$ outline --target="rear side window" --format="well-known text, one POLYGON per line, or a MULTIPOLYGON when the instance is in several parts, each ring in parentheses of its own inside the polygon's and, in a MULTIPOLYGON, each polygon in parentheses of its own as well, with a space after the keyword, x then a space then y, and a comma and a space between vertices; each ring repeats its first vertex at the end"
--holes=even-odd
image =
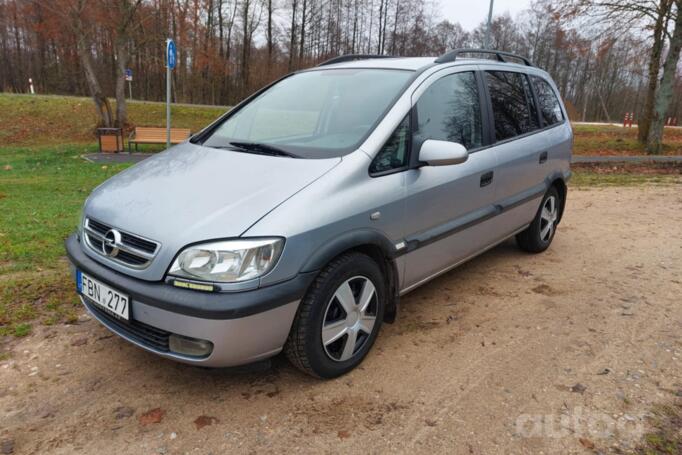
POLYGON ((442 77, 426 89, 417 102, 416 107, 418 124, 417 133, 421 140, 432 139, 460 143, 468 149, 476 148, 482 146, 482 128, 479 95, 475 76, 473 72, 463 72, 442 77))
POLYGON ((486 75, 493 110, 496 140, 500 141, 530 132, 539 128, 536 108, 525 75, 516 72, 488 71, 486 75))
POLYGON ((561 123, 564 119, 559 101, 553 89, 547 81, 539 77, 531 76, 532 83, 538 100, 541 115, 544 125, 548 126, 561 123))

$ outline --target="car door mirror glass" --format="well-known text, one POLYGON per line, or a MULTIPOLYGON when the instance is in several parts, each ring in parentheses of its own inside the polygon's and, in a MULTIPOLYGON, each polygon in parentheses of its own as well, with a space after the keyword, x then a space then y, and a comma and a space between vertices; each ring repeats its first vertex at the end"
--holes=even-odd
POLYGON ((427 139, 421 146, 419 154, 419 161, 429 166, 441 166, 459 164, 467 161, 469 155, 467 149, 461 144, 453 142, 430 139, 427 139))

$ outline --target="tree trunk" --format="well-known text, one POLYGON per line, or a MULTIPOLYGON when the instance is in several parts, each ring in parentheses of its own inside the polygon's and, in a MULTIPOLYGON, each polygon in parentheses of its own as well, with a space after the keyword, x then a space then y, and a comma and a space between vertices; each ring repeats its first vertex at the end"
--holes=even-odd
POLYGON ((88 87, 101 119, 101 123, 103 127, 112 127, 112 112, 110 102, 103 93, 95 72, 93 66, 92 58, 89 49, 80 44, 80 39, 79 42, 78 51, 85 74, 86 80, 88 87))
POLYGON ((294 50, 296 42, 296 20, 297 0, 293 0, 292 5, 292 12, 291 29, 290 38, 289 55, 288 70, 292 72, 293 66, 293 60, 294 50))
POLYGON ((608 123, 611 123, 611 119, 609 113, 607 109, 606 104, 602 95, 601 96, 601 92, 599 92, 598 95, 600 100, 601 106, 605 116, 608 123))
POLYGON ((644 107, 638 121, 638 139, 642 144, 647 142, 654 105, 654 100, 658 83, 658 78, 665 39, 665 31, 666 17, 672 6, 672 0, 660 0, 658 9, 658 13, 653 32, 654 41, 649 61, 648 70, 648 83, 644 107))
MULTIPOLYGON (((392 32, 391 49, 391 55, 395 55, 396 51, 396 37, 398 24, 400 13, 400 0, 397 0, 393 28, 392 32)), ((446 52, 449 49, 445 49, 446 52)))
POLYGON ((242 46, 241 64, 242 74, 242 88, 241 95, 244 96, 247 92, 249 80, 249 63, 248 59, 249 55, 249 48, 251 44, 249 40, 249 16, 251 4, 249 0, 244 0, 242 7, 242 19, 243 23, 242 34, 243 39, 242 46))
POLYGON ((377 50, 377 54, 381 55, 382 51, 382 47, 381 49, 382 41, 382 30, 383 30, 382 26, 383 14, 384 4, 384 0, 380 0, 379 11, 378 37, 377 50))
POLYGON ((80 0, 76 11, 72 13, 73 23, 73 29, 75 33, 77 42, 77 52, 83 68, 87 85, 96 107, 101 120, 101 126, 106 127, 112 127, 113 123, 111 106, 108 99, 103 92, 95 71, 91 51, 91 47, 88 42, 88 38, 84 29, 82 19, 80 15, 85 5, 85 0, 80 0))
POLYGON ((268 0, 267 35, 268 60, 268 73, 271 69, 272 64, 273 44, 273 23, 272 18, 273 20, 273 9, 272 0, 268 0))
POLYGON ((302 13, 301 26, 299 46, 299 62, 302 62, 304 54, 305 37, 306 29, 306 18, 307 0, 303 0, 302 7, 302 13))
POLYGON ((647 140, 647 149, 650 153, 659 154, 662 150, 662 143, 665 117, 673 97, 672 91, 677 68, 680 58, 680 53, 682 50, 682 0, 676 0, 678 12, 675 22, 673 34, 670 40, 670 47, 665 62, 663 72, 663 76, 656 94, 652 118, 649 132, 647 140))
POLYGON ((128 46, 130 39, 131 30, 134 26, 133 23, 135 14, 137 9, 141 3, 141 0, 119 0, 118 7, 118 23, 116 31, 115 47, 116 61, 115 91, 116 103, 116 118, 115 123, 117 127, 123 128, 128 124, 127 111, 127 104, 125 90, 125 74, 128 64, 130 56, 128 46))
POLYGON ((217 8, 218 15, 219 45, 219 57, 223 58, 224 52, 224 28, 223 5, 223 0, 219 0, 217 8))

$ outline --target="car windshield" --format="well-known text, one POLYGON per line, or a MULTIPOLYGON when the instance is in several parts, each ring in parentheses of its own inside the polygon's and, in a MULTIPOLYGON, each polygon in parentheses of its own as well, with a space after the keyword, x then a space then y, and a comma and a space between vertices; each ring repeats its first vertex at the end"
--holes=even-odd
POLYGON ((401 70, 369 69, 330 69, 303 72, 290 76, 268 89, 220 124, 202 144, 206 146, 231 149, 253 153, 263 153, 306 158, 324 158, 340 156, 355 150, 367 136, 405 87, 413 72, 401 70))

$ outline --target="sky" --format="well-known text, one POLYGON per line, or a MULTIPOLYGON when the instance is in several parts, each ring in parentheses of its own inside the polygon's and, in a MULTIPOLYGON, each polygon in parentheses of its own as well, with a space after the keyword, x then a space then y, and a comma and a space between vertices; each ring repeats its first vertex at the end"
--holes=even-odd
MULTIPOLYGON (((443 18, 455 22, 459 22, 465 30, 470 31, 479 25, 482 21, 486 21, 489 8, 489 1, 485 0, 440 0, 440 8, 443 18)), ((530 0, 494 0, 493 15, 500 15, 509 12, 513 18, 521 11, 527 8, 530 4, 530 0)))

